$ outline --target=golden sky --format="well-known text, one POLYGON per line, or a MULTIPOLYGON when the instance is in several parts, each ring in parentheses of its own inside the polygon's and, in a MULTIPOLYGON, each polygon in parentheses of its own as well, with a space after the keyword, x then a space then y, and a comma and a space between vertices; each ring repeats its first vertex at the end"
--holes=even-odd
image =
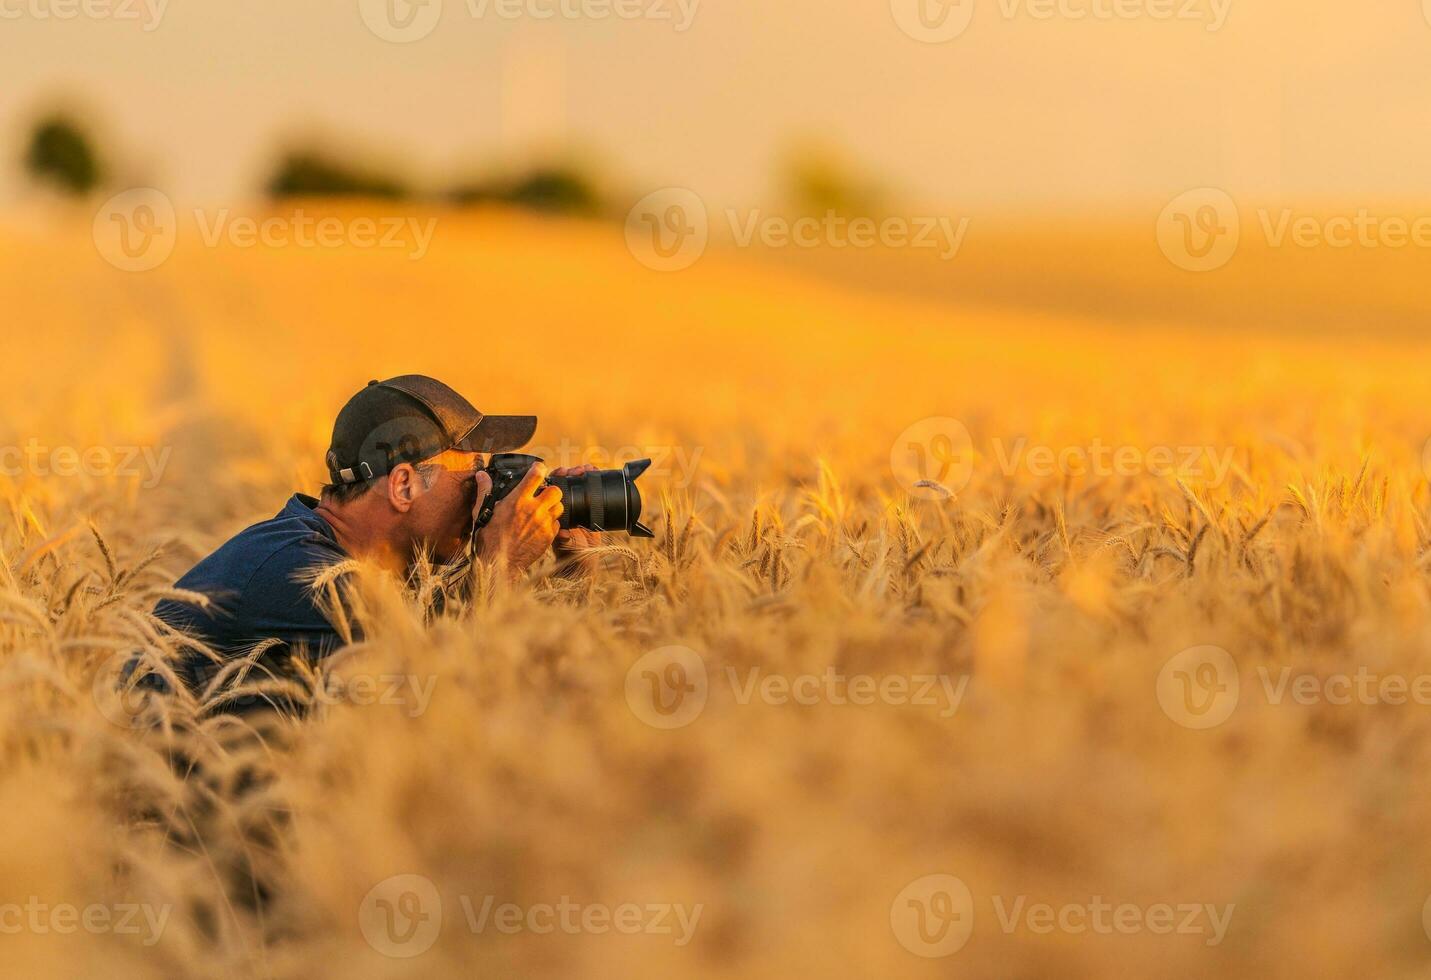
POLYGON ((15 158, 22 120, 56 93, 77 95, 106 121, 135 177, 149 179, 184 199, 223 200, 251 192, 277 137, 316 125, 383 145, 420 177, 447 178, 473 161, 566 142, 589 150, 634 188, 684 184, 715 200, 746 201, 769 197, 775 163, 790 142, 812 136, 832 142, 912 200, 970 208, 1162 201, 1190 186, 1215 185, 1248 196, 1358 200, 1426 194, 1431 178, 1431 133, 1421 111, 1431 93, 1431 24, 1419 0, 1354 4, 1284 0, 963 0, 946 8, 937 0, 419 0, 214 0, 0 0, 0 114, 7 156, 15 158), (373 16, 419 26, 436 14, 424 37, 399 44, 368 28, 373 16), (966 21, 962 34, 935 44, 915 39, 900 24, 945 31, 966 21))

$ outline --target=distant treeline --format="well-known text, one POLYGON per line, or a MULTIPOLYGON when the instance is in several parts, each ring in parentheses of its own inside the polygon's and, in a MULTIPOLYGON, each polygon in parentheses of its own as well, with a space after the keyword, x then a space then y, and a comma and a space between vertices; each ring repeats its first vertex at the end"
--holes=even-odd
MULTIPOLYGON (((574 163, 542 164, 512 172, 456 181, 449 187, 425 191, 403 176, 316 145, 291 148, 281 153, 261 188, 272 199, 303 198, 361 198, 395 200, 434 200, 460 205, 494 203, 559 214, 598 215, 608 209, 608 201, 595 177, 574 163)), ((55 113, 39 118, 31 128, 23 160, 24 171, 35 182, 67 196, 84 197, 105 185, 108 169, 91 130, 71 114, 55 113)))
MULTIPOLYGON (((401 201, 435 201, 460 206, 496 204, 555 214, 592 216, 624 214, 623 195, 611 190, 579 162, 569 160, 496 171, 481 177, 455 181, 447 187, 422 188, 401 174, 362 159, 362 155, 314 143, 292 144, 280 153, 260 189, 272 199, 311 198, 362 198, 401 201)), ((58 112, 39 118, 30 129, 23 164, 31 180, 68 196, 83 197, 106 185, 111 169, 92 131, 73 114, 58 112)), ((834 153, 808 147, 784 159, 779 187, 787 202, 805 213, 877 214, 884 192, 878 185, 853 173, 834 153)))
POLYGON ((274 199, 301 197, 360 197, 399 200, 433 198, 459 205, 498 203, 551 213, 595 215, 607 209, 594 177, 582 172, 575 164, 541 165, 519 172, 457 183, 450 188, 424 193, 397 175, 345 162, 330 151, 314 148, 304 148, 283 153, 264 189, 274 199))

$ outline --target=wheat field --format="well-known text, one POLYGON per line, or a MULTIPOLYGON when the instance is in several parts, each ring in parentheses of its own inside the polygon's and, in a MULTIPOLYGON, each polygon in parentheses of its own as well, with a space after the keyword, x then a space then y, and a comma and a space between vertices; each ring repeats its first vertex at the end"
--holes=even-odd
MULTIPOLYGON (((1177 313, 1179 297, 1205 288, 1152 258, 1125 275, 1149 285, 1115 317, 1083 312, 1082 293, 1114 289, 1069 258, 1037 306, 898 289, 834 264, 817 271, 717 249, 684 273, 659 275, 633 261, 617 228, 481 212, 441 214, 424 259, 357 250, 181 246, 153 272, 126 274, 101 261, 83 221, 16 223, 0 235, 0 305, 7 319, 2 442, 7 454, 0 550, 0 973, 14 977, 629 976, 1422 976, 1428 964, 1431 719, 1424 699, 1291 697, 1278 678, 1418 678, 1431 673, 1425 345, 1409 330, 1299 330, 1259 316, 1278 270, 1254 253, 1221 288, 1219 330, 1177 313), (481 580, 469 602, 428 617, 417 585, 359 575, 366 642, 343 653, 314 687, 308 716, 240 723, 179 699, 152 725, 130 723, 115 664, 136 649, 161 662, 172 645, 146 614, 188 565, 231 534, 317 486, 332 414, 367 379, 410 372, 440 375, 486 411, 539 413, 538 444, 562 452, 657 459, 643 483, 654 541, 613 540, 589 582, 552 578, 549 564, 517 587, 481 580), (1184 650, 1225 650, 1236 707, 1208 728, 1163 698, 1184 650), (969 452, 916 488, 890 465, 912 425, 954 418, 970 433, 969 452), (1101 445, 1136 461, 1111 473, 1043 463, 1101 445), (137 454, 130 463, 63 473, 55 447, 137 454), (1148 466, 1156 446, 1226 465, 1148 466), (23 908, 100 908, 89 926, 23 908), (957 877, 969 896, 918 891, 929 875, 957 877)), ((1028 247, 1015 237, 969 259, 976 269, 1017 269, 1028 247)), ((1376 274, 1410 294, 1416 270, 1396 265, 1376 274)), ((1357 297, 1320 283, 1355 318, 1357 297)))

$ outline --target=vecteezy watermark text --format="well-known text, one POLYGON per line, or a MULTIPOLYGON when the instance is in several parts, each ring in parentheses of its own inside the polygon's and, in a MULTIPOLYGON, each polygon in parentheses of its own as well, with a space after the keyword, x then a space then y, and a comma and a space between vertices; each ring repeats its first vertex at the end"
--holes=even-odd
POLYGON ((1304 250, 1374 250, 1431 249, 1431 213, 1379 213, 1367 207, 1330 212, 1284 207, 1277 208, 1259 207, 1252 212, 1253 221, 1247 221, 1234 198, 1219 188, 1197 188, 1176 196, 1163 210, 1157 222, 1157 241, 1164 255, 1176 266, 1190 272, 1208 272, 1222 268, 1234 258, 1246 238, 1260 236, 1263 246, 1274 249, 1292 248, 1304 250))
POLYGON ((394 216, 345 218, 309 215, 301 208, 289 213, 265 217, 235 216, 226 208, 210 214, 199 208, 192 212, 202 240, 206 247, 215 247, 223 243, 239 248, 267 247, 271 248, 328 249, 348 247, 364 250, 376 249, 406 251, 409 258, 418 260, 426 256, 438 220, 433 216, 421 221, 416 216, 394 216))
POLYGON ((1001 472, 1008 477, 1023 471, 1034 477, 1069 476, 1134 476, 1146 473, 1154 476, 1209 480, 1211 485, 1222 485, 1233 464, 1234 450, 1230 447, 1191 445, 1142 447, 1130 445, 1109 445, 1096 438, 1087 445, 1053 446, 1032 444, 1025 438, 1007 441, 996 437, 993 441, 994 456, 1001 472))
POLYGON ((1327 215, 1300 213, 1291 208, 1271 209, 1259 208, 1257 212, 1259 225, 1269 246, 1279 248, 1287 244, 1304 249, 1327 247, 1335 249, 1358 248, 1431 248, 1431 215, 1379 215, 1363 207, 1351 212, 1327 215))
POLYGON ((1325 704, 1335 706, 1405 705, 1409 703, 1421 706, 1431 705, 1431 674, 1409 675, 1395 672, 1381 673, 1361 664, 1353 673, 1337 672, 1323 674, 1310 671, 1297 671, 1287 665, 1275 670, 1260 664, 1256 669, 1262 690, 1270 705, 1279 705, 1287 701, 1302 706, 1325 704))
POLYGON ((727 208, 724 213, 737 247, 746 248, 757 242, 771 249, 828 247, 865 249, 880 246, 897 249, 934 249, 942 260, 948 261, 957 257, 966 236, 970 219, 935 215, 874 217, 848 217, 831 210, 820 216, 785 217, 752 210, 743 213, 727 208))
MULTIPOLYGON (((666 902, 628 901, 613 903, 577 901, 565 894, 554 902, 521 903, 504 901, 491 894, 477 898, 464 894, 458 896, 465 926, 474 936, 494 932, 508 937, 526 932, 535 935, 638 935, 668 937, 677 948, 692 942, 704 910, 704 905, 666 902)), ((420 874, 400 874, 382 880, 367 893, 359 909, 359 929, 375 951, 394 958, 411 958, 426 952, 440 937, 444 923, 442 894, 432 880, 420 874)))
MULTIPOLYGON (((1409 673, 1393 670, 1377 670, 1363 663, 1350 671, 1324 671, 1284 665, 1276 667, 1260 664, 1254 669, 1259 683, 1249 690, 1265 699, 1266 705, 1353 707, 1431 705, 1431 673, 1409 673)), ((1156 684, 1159 705, 1170 718, 1187 729, 1214 728, 1227 720, 1248 695, 1249 686, 1242 684, 1237 664, 1231 654, 1219 647, 1203 645, 1183 650, 1164 663, 1156 684)))
POLYGON ((862 674, 846 675, 830 665, 823 673, 790 675, 764 672, 760 667, 751 667, 741 675, 733 666, 722 669, 738 704, 745 705, 755 702, 776 706, 788 704, 811 706, 819 704, 868 706, 877 703, 895 706, 905 705, 934 708, 941 718, 951 717, 957 712, 964 699, 970 679, 968 675, 927 674, 874 676, 862 674))
MULTIPOLYGON (((1233 0, 999 0, 995 5, 984 0, 983 8, 995 11, 1002 20, 1105 22, 1150 21, 1202 25, 1208 33, 1220 31, 1226 25, 1233 0)), ((897 26, 910 38, 928 44, 939 44, 957 39, 969 29, 979 4, 976 0, 890 0, 891 13, 897 26)))
MULTIPOLYGON (((262 216, 235 214, 229 207, 212 211, 196 208, 189 214, 197 240, 207 248, 219 247, 315 250, 336 249, 376 250, 401 254, 415 262, 427 255, 439 220, 434 215, 422 219, 414 215, 314 215, 301 208, 262 216)), ((180 235, 180 216, 168 195, 154 188, 136 188, 114 195, 98 209, 91 229, 97 249, 106 262, 124 271, 145 272, 161 266, 173 253, 180 235)))
POLYGON ((401 708, 411 717, 417 717, 425 713, 430 704, 437 681, 436 675, 423 676, 414 674, 386 673, 373 674, 357 673, 328 673, 312 692, 313 702, 331 706, 348 705, 361 707, 376 705, 401 708))
POLYGON ((1006 21, 1022 17, 1043 21, 1061 20, 1106 22, 1144 20, 1187 23, 1203 25, 1208 32, 1219 32, 1227 21, 1234 0, 998 0, 999 13, 1006 21))
POLYGON ((16 935, 27 933, 36 935, 88 933, 139 936, 144 946, 152 946, 160 941, 172 911, 171 904, 155 905, 136 903, 91 903, 80 906, 70 903, 48 903, 32 895, 23 903, 0 903, 0 935, 16 935))
POLYGON ((950 417, 929 417, 912 424, 896 437, 891 447, 890 467, 898 483, 913 496, 939 501, 964 489, 973 478, 977 463, 990 464, 1005 477, 1027 476, 1040 479, 1058 477, 1129 478, 1145 474, 1160 478, 1202 482, 1210 486, 1222 486, 1234 467, 1235 447, 1192 444, 1142 446, 1107 443, 1096 437, 1085 443, 1050 444, 1033 442, 1026 437, 992 437, 987 454, 976 454, 971 432, 961 421, 950 417))
MULTIPOLYGON (((759 704, 776 707, 830 705, 840 707, 882 705, 933 710, 941 719, 955 715, 965 699, 970 679, 968 675, 890 673, 879 675, 847 673, 829 665, 820 673, 787 674, 768 671, 758 666, 742 670, 727 666, 715 675, 726 682, 737 705, 759 704)), ((673 645, 652 650, 636 661, 627 672, 624 689, 628 705, 636 717, 655 728, 674 729, 691 724, 702 713, 710 696, 711 674, 700 654, 687 646, 673 645)))
POLYGON ((685 947, 692 939, 704 909, 703 904, 642 903, 626 902, 613 906, 600 903, 577 903, 565 895, 556 903, 536 903, 525 906, 510 902, 497 903, 493 895, 484 896, 479 907, 468 895, 459 898, 469 930, 475 934, 482 934, 490 927, 505 936, 526 932, 541 935, 556 933, 601 935, 606 934, 671 936, 675 947, 685 947))
MULTIPOLYGON (((675 32, 684 33, 693 25, 702 0, 466 0, 462 6, 470 19, 549 21, 553 20, 642 21, 672 24, 675 32)), ((444 7, 444 0, 358 0, 360 16, 373 35, 390 43, 410 43, 422 40, 432 33, 441 21, 444 7)))
POLYGON ((151 32, 159 27, 170 0, 0 0, 0 21, 32 20, 39 21, 71 21, 81 19, 99 21, 138 22, 145 33, 151 32))
MULTIPOLYGON (((758 209, 740 210, 727 207, 721 213, 730 240, 738 248, 762 247, 776 250, 825 248, 862 250, 880 247, 892 249, 933 250, 942 261, 953 261, 964 246, 971 220, 968 216, 925 215, 849 216, 830 210, 820 215, 783 216, 758 209)), ((626 218, 625 233, 628 249, 639 262, 656 271, 678 271, 692 266, 704 255, 712 236, 712 219, 704 200, 691 189, 672 187, 650 193, 635 204, 626 218)))
POLYGON ((528 18, 535 20, 611 20, 669 22, 677 33, 687 32, 694 22, 702 0, 466 0, 467 11, 475 19, 483 19, 489 16, 505 20, 528 18))
MULTIPOLYGON (((1135 903, 1110 901, 1100 895, 1069 902, 1031 901, 1028 895, 1007 896, 998 894, 987 896, 998 927, 1005 936, 1020 933, 1113 936, 1146 933, 1157 936, 1201 936, 1206 946, 1218 946, 1224 941, 1236 906, 1232 903, 1174 902, 1135 903)), ((958 877, 948 874, 930 874, 910 882, 895 896, 890 907, 890 927, 898 943, 914 955, 932 959, 950 956, 962 949, 973 933, 977 903, 971 889, 958 877)))
MULTIPOLYGON (((396 673, 373 673, 346 670, 324 672, 301 695, 307 707, 344 705, 362 708, 376 705, 401 709, 408 717, 420 717, 430 706, 437 681, 437 676, 396 673)), ((169 685, 156 682, 148 667, 126 649, 112 653, 94 674, 91 684, 93 702, 100 715, 117 727, 135 729, 147 727, 155 722, 156 698, 163 697, 169 685)), ((234 679, 224 695, 244 697, 246 682, 260 681, 266 674, 251 672, 234 679)))
POLYGON ((82 476, 97 478, 111 477, 140 478, 143 489, 151 489, 159 483, 173 449, 169 446, 49 446, 31 437, 22 445, 0 445, 0 476, 12 478, 25 476, 70 478, 82 476))
POLYGON ((1203 936, 1207 946, 1218 946, 1223 942, 1235 907, 1234 903, 1219 905, 1208 903, 1153 903, 1145 906, 1129 902, 1113 903, 1096 894, 1087 901, 1056 904, 1045 902, 1029 902, 1027 896, 1019 895, 1011 900, 996 894, 991 900, 1000 928, 1007 935, 1023 930, 1040 936, 1057 932, 1066 934, 1131 935, 1145 932, 1155 935, 1184 935, 1203 936))

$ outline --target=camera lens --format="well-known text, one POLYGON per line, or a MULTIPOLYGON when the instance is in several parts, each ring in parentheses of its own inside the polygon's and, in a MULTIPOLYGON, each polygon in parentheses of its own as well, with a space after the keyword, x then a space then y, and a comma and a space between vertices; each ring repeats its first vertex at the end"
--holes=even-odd
POLYGON ((550 478, 549 483, 561 491, 564 510, 560 523, 566 529, 577 527, 600 531, 626 531, 635 536, 651 536, 651 532, 639 522, 642 504, 635 480, 650 464, 650 460, 639 460, 628 464, 620 470, 593 471, 581 476, 550 478))

